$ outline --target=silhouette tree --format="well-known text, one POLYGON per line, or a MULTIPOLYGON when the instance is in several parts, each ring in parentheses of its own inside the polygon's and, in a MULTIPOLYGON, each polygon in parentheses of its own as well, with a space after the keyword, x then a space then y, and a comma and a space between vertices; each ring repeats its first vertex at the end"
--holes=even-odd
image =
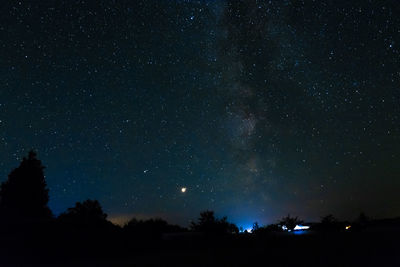
POLYGON ((68 208, 68 210, 60 215, 58 219, 63 222, 83 224, 99 224, 107 222, 106 217, 107 219, 107 214, 103 212, 102 208, 100 204, 97 200, 91 200, 89 199, 83 202, 77 202, 73 208, 68 208))
POLYGON ((195 230, 204 230, 208 227, 217 223, 217 221, 214 215, 214 212, 212 211, 208 211, 208 210, 200 213, 200 217, 198 219, 198 223, 192 222, 191 224, 191 228, 193 228, 195 230))
POLYGON ((260 228, 259 224, 257 223, 259 222, 254 222, 252 227, 252 231, 253 233, 259 230, 260 228))
POLYGON ((216 233, 223 234, 234 233, 238 233, 239 231, 238 227, 234 224, 230 223, 227 221, 227 217, 222 217, 224 218, 220 219, 215 218, 214 213, 213 211, 205 211, 200 213, 200 217, 198 218, 198 222, 192 222, 190 228, 194 231, 196 231, 208 233, 216 233))
POLYGON ((36 219, 48 219, 52 217, 52 213, 48 207, 49 196, 47 186, 44 175, 44 167, 39 159, 37 159, 35 151, 30 151, 27 158, 24 157, 20 165, 10 173, 7 180, 1 184, 0 195, 0 214, 3 220, 11 221, 16 220, 20 221, 36 219))
POLYGON ((281 219, 282 220, 278 223, 282 226, 286 226, 288 231, 289 230, 292 231, 296 226, 297 225, 303 223, 302 219, 301 221, 296 215, 296 217, 292 217, 289 215, 281 219))

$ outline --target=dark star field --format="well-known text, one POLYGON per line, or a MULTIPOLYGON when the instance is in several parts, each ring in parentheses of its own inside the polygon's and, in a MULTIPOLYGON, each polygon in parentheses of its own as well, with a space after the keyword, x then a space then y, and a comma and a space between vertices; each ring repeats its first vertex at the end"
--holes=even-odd
POLYGON ((159 216, 185 226, 203 210, 215 210, 218 216, 227 215, 231 221, 245 227, 256 221, 262 224, 271 223, 289 213, 311 221, 330 213, 342 219, 352 219, 361 212, 377 218, 399 216, 400 211, 400 4, 397 0, 311 1, 292 0, 274 1, 190 1, 128 0, 18 1, 5 0, 0 7, 0 180, 6 180, 8 174, 31 149, 35 149, 46 167, 45 173, 50 192, 50 207, 56 215, 86 198, 98 199, 111 219, 119 221, 135 216, 141 218, 159 216))

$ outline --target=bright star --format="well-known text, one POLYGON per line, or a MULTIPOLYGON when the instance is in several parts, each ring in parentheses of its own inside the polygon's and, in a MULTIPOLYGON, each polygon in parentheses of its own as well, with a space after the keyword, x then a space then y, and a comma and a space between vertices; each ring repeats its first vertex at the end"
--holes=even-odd
POLYGON ((182 193, 185 193, 187 189, 186 187, 182 187, 181 190, 182 193))

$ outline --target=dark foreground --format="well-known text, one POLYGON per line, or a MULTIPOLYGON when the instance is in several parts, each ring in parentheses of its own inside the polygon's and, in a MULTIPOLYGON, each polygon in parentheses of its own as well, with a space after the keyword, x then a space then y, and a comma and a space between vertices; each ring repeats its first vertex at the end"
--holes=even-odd
POLYGON ((126 237, 123 232, 116 234, 116 230, 100 232, 94 229, 61 229, 40 225, 27 228, 1 229, 0 266, 400 266, 400 231, 389 231, 370 232, 366 231, 350 232, 323 233, 303 235, 294 235, 271 233, 260 236, 245 234, 226 236, 210 236, 186 233, 177 235, 144 237, 126 237))

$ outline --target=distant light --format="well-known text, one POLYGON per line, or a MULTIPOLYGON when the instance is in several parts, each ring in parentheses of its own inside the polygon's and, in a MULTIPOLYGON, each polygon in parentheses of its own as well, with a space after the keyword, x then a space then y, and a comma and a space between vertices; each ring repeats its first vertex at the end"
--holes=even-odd
POLYGON ((184 193, 188 190, 187 189, 186 187, 182 187, 181 190, 182 193, 184 193))
POLYGON ((252 233, 253 229, 251 228, 245 228, 247 229, 243 229, 238 232, 242 233, 252 233))
POLYGON ((349 230, 351 227, 351 225, 349 225, 344 228, 347 230, 349 230))
MULTIPOLYGON (((307 230, 311 227, 310 226, 296 225, 293 230, 295 231, 302 230, 307 230)), ((282 230, 287 231, 291 232, 290 231, 292 230, 288 229, 289 228, 285 225, 283 225, 282 228, 282 230)))
POLYGON ((294 229, 295 230, 306 230, 310 228, 310 226, 296 225, 294 229))

